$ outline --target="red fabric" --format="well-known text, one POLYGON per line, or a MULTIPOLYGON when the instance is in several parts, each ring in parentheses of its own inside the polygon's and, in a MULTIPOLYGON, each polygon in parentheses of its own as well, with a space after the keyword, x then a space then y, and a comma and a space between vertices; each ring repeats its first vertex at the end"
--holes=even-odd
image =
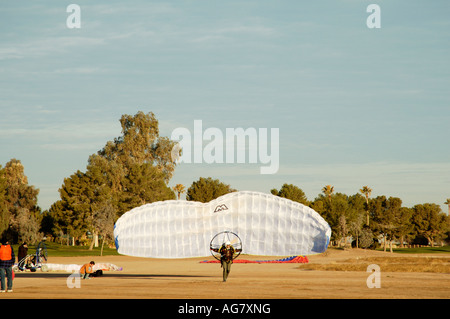
MULTIPOLYGON (((309 261, 307 257, 305 256, 294 256, 292 257, 283 259, 273 260, 253 260, 237 259, 232 262, 234 263, 308 263, 309 261)), ((209 261, 203 261, 200 263, 219 263, 219 261, 217 260, 213 260, 209 261)))

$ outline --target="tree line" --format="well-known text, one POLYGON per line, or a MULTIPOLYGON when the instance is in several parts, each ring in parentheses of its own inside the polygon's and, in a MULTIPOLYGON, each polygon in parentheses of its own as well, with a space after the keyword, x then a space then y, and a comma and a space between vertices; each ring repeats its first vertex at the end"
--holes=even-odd
MULTIPOLYGON (((89 156, 85 172, 78 170, 64 180, 59 190, 60 197, 47 211, 42 211, 37 204, 38 189, 29 184, 20 160, 11 159, 3 168, 0 164, 0 235, 14 242, 37 242, 45 235, 67 241, 85 238, 87 234, 100 237, 105 241, 112 241, 114 222, 125 212, 135 207, 151 202, 181 198, 181 194, 186 193, 186 200, 205 202, 237 190, 228 185, 210 177, 201 177, 186 190, 185 185, 177 184, 172 188, 167 185, 173 176, 176 165, 171 153, 175 143, 168 138, 160 136, 158 122, 153 113, 139 112, 133 116, 124 114, 120 120, 122 135, 109 142, 96 153, 89 156)), ((350 196, 342 193, 335 193, 332 185, 326 185, 314 200, 308 200, 301 188, 291 184, 285 184, 279 189, 269 190, 272 194, 299 202, 314 209, 327 221, 332 229, 332 240, 335 245, 343 245, 352 237, 358 247, 366 248, 375 246, 378 238, 382 238, 385 246, 395 240, 401 243, 425 242, 432 245, 449 239, 450 231, 450 217, 442 212, 439 205, 430 203, 416 205, 410 208, 403 206, 400 198, 383 196, 371 197, 371 189, 367 186, 362 187, 356 194, 350 196)), ((450 205, 450 199, 447 199, 446 204, 450 205)), ((91 249, 94 241, 90 241, 91 249)))
MULTIPOLYGON (((387 197, 383 195, 371 198, 372 189, 364 185, 357 193, 350 195, 334 192, 334 185, 325 185, 314 200, 308 200, 302 189, 295 185, 284 183, 280 189, 271 189, 270 192, 274 195, 289 199, 310 207, 320 214, 328 223, 333 231, 331 239, 336 246, 345 246, 352 239, 355 246, 361 248, 377 247, 379 242, 383 244, 385 251, 388 246, 392 252, 392 244, 395 240, 402 247, 405 243, 428 245, 442 244, 450 241, 450 217, 442 211, 439 205, 432 203, 418 204, 412 207, 403 207, 401 198, 395 197, 387 197)), ((224 194, 236 191, 227 185, 209 177, 200 179, 192 184, 186 192, 186 199, 207 202, 224 194)), ((183 185, 175 185, 179 193, 184 191, 183 185)), ((450 213, 450 199, 446 201, 449 206, 450 213)))

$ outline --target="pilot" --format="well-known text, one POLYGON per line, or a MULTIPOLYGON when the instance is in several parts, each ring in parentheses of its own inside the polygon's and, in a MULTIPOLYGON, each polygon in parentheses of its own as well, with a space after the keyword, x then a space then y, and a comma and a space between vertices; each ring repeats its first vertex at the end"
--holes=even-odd
POLYGON ((233 247, 229 241, 228 241, 220 248, 219 252, 221 256, 221 266, 223 269, 223 280, 225 283, 227 279, 231 269, 231 266, 233 262, 234 255, 238 250, 237 250, 233 247))

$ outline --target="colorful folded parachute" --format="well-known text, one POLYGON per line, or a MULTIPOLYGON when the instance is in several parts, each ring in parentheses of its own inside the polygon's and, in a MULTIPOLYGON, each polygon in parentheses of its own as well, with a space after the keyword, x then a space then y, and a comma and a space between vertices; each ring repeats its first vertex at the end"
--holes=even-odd
MULTIPOLYGON (((232 262, 235 263, 259 263, 257 264, 264 263, 308 263, 309 261, 307 257, 305 256, 292 256, 286 258, 275 260, 256 260, 236 259, 232 262)), ((201 263, 218 263, 221 261, 215 260, 210 260, 206 261, 201 261, 201 263)))
MULTIPOLYGON (((70 272, 79 271, 82 266, 83 265, 75 264, 62 264, 48 263, 44 265, 46 265, 46 269, 49 271, 61 271, 70 272)), ((115 264, 107 263, 96 263, 93 267, 93 271, 99 270, 108 271, 122 271, 122 267, 116 266, 115 264)))
POLYGON ((117 220, 114 230, 114 236, 117 250, 121 254, 139 257, 169 258, 205 257, 210 255, 210 243, 213 237, 220 232, 229 231, 238 235, 242 242, 242 254, 269 256, 287 256, 310 255, 324 252, 328 246, 331 234, 331 228, 323 218, 315 211, 309 207, 285 198, 270 194, 247 191, 241 191, 227 194, 207 203, 178 200, 172 200, 156 202, 135 208, 125 213, 117 220))

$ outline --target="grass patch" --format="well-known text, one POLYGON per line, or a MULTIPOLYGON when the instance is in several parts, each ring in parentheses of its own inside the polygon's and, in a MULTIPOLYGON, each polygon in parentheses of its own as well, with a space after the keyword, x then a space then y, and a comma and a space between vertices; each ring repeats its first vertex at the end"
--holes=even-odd
MULTIPOLYGON (((421 254, 434 253, 432 254, 441 253, 450 253, 450 246, 443 246, 441 247, 430 247, 410 248, 395 248, 394 247, 393 252, 399 253, 410 254, 421 254)), ((383 251, 383 248, 378 250, 383 251)))
POLYGON ((450 273, 450 258, 446 257, 369 257, 367 258, 355 258, 344 260, 340 262, 334 262, 327 264, 315 264, 313 263, 300 265, 298 269, 307 270, 343 271, 367 271, 367 267, 371 264, 376 264, 380 267, 381 271, 390 272, 421 272, 444 273, 450 273))
MULTIPOLYGON (((56 243, 49 243, 45 243, 47 250, 49 262, 51 262, 51 257, 66 257, 89 256, 100 256, 101 251, 101 247, 95 247, 90 251, 88 246, 71 246, 63 245, 56 243)), ((109 256, 120 255, 115 248, 103 247, 103 256, 109 256)), ((28 245, 28 254, 34 254, 38 245, 28 245)), ((14 251, 17 257, 19 245, 13 245, 14 251)))

